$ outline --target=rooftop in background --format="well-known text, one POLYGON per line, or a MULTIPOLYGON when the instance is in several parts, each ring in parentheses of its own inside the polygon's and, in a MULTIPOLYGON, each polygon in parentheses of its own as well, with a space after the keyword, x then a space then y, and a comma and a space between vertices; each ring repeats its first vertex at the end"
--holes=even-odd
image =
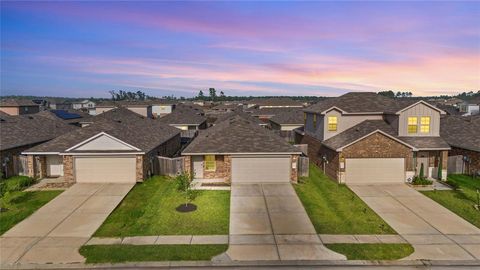
POLYGON ((286 97, 280 98, 273 97, 271 98, 261 98, 253 99, 247 102, 247 104, 251 105, 255 105, 261 107, 303 107, 303 103, 299 101, 294 100, 290 98, 284 98, 286 97))
POLYGON ((480 152, 480 115, 475 116, 470 116, 466 117, 458 116, 446 116, 441 118, 440 133, 442 138, 449 144, 453 147, 456 147, 474 151, 480 152))
POLYGON ((269 120, 272 122, 282 125, 290 125, 288 124, 295 125, 303 125, 304 123, 304 114, 303 109, 299 108, 297 109, 292 109, 281 111, 276 114, 271 118, 269 120))
POLYGON ((28 106, 33 106, 38 107, 38 104, 34 103, 32 100, 26 99, 4 99, 0 100, 0 106, 3 107, 11 107, 28 106))

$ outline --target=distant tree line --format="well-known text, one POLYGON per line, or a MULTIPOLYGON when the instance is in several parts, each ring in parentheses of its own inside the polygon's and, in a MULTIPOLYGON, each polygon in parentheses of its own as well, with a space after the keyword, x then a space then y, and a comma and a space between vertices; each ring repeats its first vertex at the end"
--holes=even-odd
POLYGON ((382 95, 391 98, 406 98, 411 97, 413 96, 412 92, 405 92, 397 91, 396 93, 390 90, 386 91, 381 91, 377 93, 380 95, 382 95))
MULTIPOLYGON (((270 98, 273 96, 227 96, 222 90, 218 96, 215 88, 209 88, 208 91, 208 96, 206 96, 203 90, 199 90, 198 94, 193 99, 199 100, 210 101, 228 101, 245 100, 249 100, 259 98, 270 98)), ((320 100, 325 98, 326 97, 318 96, 274 96, 280 98, 285 98, 287 97, 296 100, 302 100, 315 101, 320 100)))
POLYGON ((119 101, 130 100, 128 101, 145 100, 151 98, 143 92, 141 91, 135 91, 137 92, 119 90, 118 92, 114 90, 110 90, 112 91, 109 91, 112 100, 117 101, 119 101))

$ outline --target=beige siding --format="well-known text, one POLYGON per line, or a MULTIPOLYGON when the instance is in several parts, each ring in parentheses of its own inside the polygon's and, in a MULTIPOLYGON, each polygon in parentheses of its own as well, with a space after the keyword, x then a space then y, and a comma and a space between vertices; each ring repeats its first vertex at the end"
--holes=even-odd
POLYGON ((438 111, 431 108, 430 107, 420 103, 415 106, 404 111, 400 113, 399 118, 399 136, 439 136, 440 122, 440 114, 438 111), (430 125, 430 133, 420 133, 420 116, 429 116, 431 120, 430 125), (412 116, 418 117, 418 132, 414 134, 409 134, 407 129, 408 125, 408 117, 414 117, 412 116))
POLYGON ((145 117, 149 116, 148 115, 148 112, 147 107, 128 107, 129 110, 141 115, 145 117))
POLYGON ((0 107, 0 111, 1 111, 7 114, 12 115, 19 115, 19 107, 0 107))
POLYGON ((75 150, 89 151, 94 150, 102 151, 105 150, 132 150, 132 148, 124 144, 105 135, 103 135, 87 143, 76 148, 75 150))
POLYGON ((95 110, 95 114, 98 115, 100 114, 111 110, 115 108, 113 107, 96 107, 95 110))
POLYGON ((325 131, 323 139, 326 140, 362 122, 366 120, 382 120, 384 116, 380 115, 342 115, 340 111, 335 110, 331 110, 325 114, 325 121, 323 121, 323 127, 325 131), (337 122, 337 131, 328 131, 328 116, 334 116, 338 117, 337 122))

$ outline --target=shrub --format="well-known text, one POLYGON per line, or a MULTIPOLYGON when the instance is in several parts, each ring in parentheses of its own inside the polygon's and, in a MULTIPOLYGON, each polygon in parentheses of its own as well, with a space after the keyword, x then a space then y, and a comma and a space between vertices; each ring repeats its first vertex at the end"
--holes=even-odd
POLYGON ((424 165, 422 162, 421 165, 419 174, 419 178, 424 179, 424 165))
POLYGON ((448 181, 447 179, 446 184, 450 186, 455 190, 457 190, 459 188, 459 184, 453 181, 449 180, 448 181))
POLYGON ((0 182, 0 196, 2 196, 6 193, 9 192, 20 191, 34 184, 37 181, 33 178, 32 178, 25 176, 13 176, 0 182))
POLYGON ((417 176, 415 177, 414 178, 412 182, 413 185, 430 185, 434 182, 425 178, 419 177, 421 176, 417 176))

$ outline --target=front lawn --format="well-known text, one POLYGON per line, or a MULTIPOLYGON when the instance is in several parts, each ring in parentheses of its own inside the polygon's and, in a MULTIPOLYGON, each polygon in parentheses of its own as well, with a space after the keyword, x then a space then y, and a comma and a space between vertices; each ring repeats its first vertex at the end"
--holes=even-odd
POLYGON ((167 177, 155 176, 142 183, 136 185, 117 208, 107 219, 94 235, 100 237, 117 237, 151 235, 191 235, 228 234, 229 228, 230 191, 198 191, 198 197, 192 202, 199 207, 196 211, 185 213, 176 212, 175 208, 186 201, 184 196, 178 192, 174 181, 167 177))
POLYGON ((326 244, 325 246, 330 249, 334 251, 345 255, 348 260, 397 260, 408 256, 414 252, 414 248, 409 244, 326 244))
POLYGON ((87 263, 111 263, 128 262, 151 261, 181 261, 192 260, 196 261, 203 260, 211 260, 211 258, 227 250, 228 245, 136 245, 94 245, 90 246, 83 246, 80 250, 80 254, 85 257, 87 263))
POLYGON ((315 165, 311 164, 309 170, 309 177, 302 179, 301 183, 294 186, 296 191, 304 206, 317 232, 321 234, 396 234, 396 232, 386 223, 345 185, 336 183, 330 179, 315 165))
MULTIPOLYGON (((8 211, 4 212, 0 212, 0 235, 1 235, 18 223, 29 216, 41 207, 47 203, 61 193, 62 191, 57 190, 53 191, 36 191, 28 192, 18 191, 10 192, 3 196, 9 196, 13 199, 7 204, 8 211)), ((2 197, 3 200, 6 197, 2 197)))
POLYGON ((458 190, 452 190, 420 191, 425 195, 455 213, 475 226, 480 228, 480 212, 473 207, 477 202, 477 190, 480 190, 480 179, 473 179, 472 177, 465 175, 448 175, 448 181, 454 185, 458 186, 458 190))

